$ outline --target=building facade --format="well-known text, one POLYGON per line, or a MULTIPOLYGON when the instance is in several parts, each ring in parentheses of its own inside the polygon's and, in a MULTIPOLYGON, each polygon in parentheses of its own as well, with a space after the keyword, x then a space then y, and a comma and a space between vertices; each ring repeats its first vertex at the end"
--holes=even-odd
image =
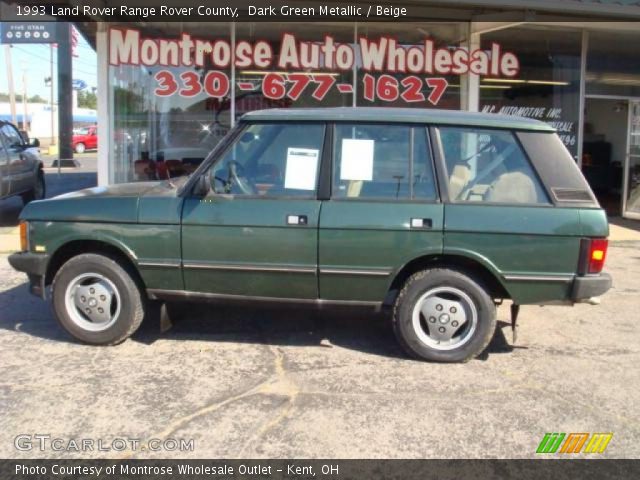
MULTIPOLYGON (((99 98, 100 145, 109 145, 99 151, 99 184, 145 180, 159 174, 149 164, 166 162, 163 175, 187 173, 195 168, 244 113, 255 109, 349 106, 381 106, 456 109, 532 117, 552 124, 609 212, 640 219, 640 48, 640 22, 596 21, 605 14, 594 12, 594 17, 577 23, 571 10, 577 4, 602 8, 602 3, 567 1, 563 2, 535 2, 535 6, 565 4, 563 15, 550 21, 537 21, 543 17, 524 10, 520 21, 489 21, 500 14, 468 16, 440 12, 436 21, 424 10, 424 19, 399 22, 381 22, 237 23, 191 22, 123 24, 103 22, 96 24, 95 38, 99 67, 99 92, 109 92, 99 98)), ((617 1, 616 8, 634 8, 617 1)))

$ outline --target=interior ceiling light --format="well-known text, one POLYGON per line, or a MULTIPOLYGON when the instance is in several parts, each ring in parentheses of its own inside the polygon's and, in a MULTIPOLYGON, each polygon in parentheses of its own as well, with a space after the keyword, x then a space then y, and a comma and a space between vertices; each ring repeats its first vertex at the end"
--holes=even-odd
POLYGON ((544 85, 565 86, 570 85, 570 82, 562 81, 540 80, 509 79, 501 78, 484 78, 483 82, 501 83, 516 84, 527 84, 544 85))

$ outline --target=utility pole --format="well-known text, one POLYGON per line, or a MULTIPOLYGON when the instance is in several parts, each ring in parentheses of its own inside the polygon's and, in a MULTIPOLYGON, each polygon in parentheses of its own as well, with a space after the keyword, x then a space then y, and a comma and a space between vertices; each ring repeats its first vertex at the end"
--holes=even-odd
POLYGON ((17 123, 17 119, 15 99, 15 94, 13 78, 13 74, 11 52, 11 45, 5 43, 4 47, 5 51, 6 69, 7 70, 8 86, 10 101, 10 107, 12 122, 15 126, 17 123))
POLYGON ((22 130, 27 133, 28 128, 28 124, 27 117, 28 113, 27 94, 27 70, 25 67, 23 70, 22 83, 23 81, 23 109, 22 130))
POLYGON ((53 44, 50 44, 50 103, 51 113, 50 111, 51 119, 51 138, 50 145, 56 145, 55 128, 54 121, 55 123, 54 100, 54 75, 53 77, 54 69, 53 48, 53 44))
POLYGON ((57 34, 58 50, 57 48, 58 80, 57 84, 58 90, 58 122, 59 154, 58 167, 62 164, 66 166, 79 166, 78 162, 73 159, 72 136, 73 121, 72 98, 72 67, 71 34, 70 24, 67 22, 56 22, 57 34))

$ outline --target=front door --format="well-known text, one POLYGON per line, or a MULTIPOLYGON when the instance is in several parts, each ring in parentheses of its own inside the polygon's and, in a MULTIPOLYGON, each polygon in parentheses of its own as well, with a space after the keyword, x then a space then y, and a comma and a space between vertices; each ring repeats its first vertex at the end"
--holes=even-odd
POLYGON ((624 194, 623 208, 624 216, 632 218, 640 219, 640 101, 629 101, 629 108, 628 133, 628 146, 624 169, 624 181, 623 196, 624 194))
POLYGON ((294 124, 281 122, 252 124, 245 127, 233 143, 215 162, 206 174, 211 187, 210 193, 204 198, 191 197, 185 200, 182 221, 182 250, 185 290, 216 295, 313 299, 318 298, 317 265, 318 240, 317 234, 320 206, 316 192, 318 175, 326 126, 319 123, 294 124))
POLYGON ((320 221, 319 239, 320 295, 322 299, 336 301, 355 301, 378 303, 384 299, 395 273, 412 259, 426 255, 436 255, 442 253, 443 205, 439 202, 426 128, 422 125, 356 124, 341 123, 335 125, 333 137, 333 175, 331 200, 323 203, 320 221))

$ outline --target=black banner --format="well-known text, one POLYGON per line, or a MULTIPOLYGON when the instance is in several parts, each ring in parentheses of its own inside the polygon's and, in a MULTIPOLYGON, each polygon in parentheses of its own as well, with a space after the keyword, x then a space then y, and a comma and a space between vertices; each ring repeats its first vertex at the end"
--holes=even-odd
POLYGON ((5 480, 13 479, 36 480, 93 479, 98 480, 131 480, 143 478, 156 480, 177 479, 209 480, 214 479, 276 480, 293 479, 343 480, 360 479, 418 480, 543 479, 561 480, 566 479, 625 479, 640 478, 640 460, 573 460, 541 459, 537 460, 0 460, 0 479, 5 480))
POLYGON ((384 21, 389 22, 416 21, 428 19, 432 21, 468 21, 472 19, 480 6, 483 14, 500 13, 500 21, 566 21, 570 19, 584 21, 628 21, 640 19, 640 6, 636 4, 623 4, 613 1, 607 4, 600 2, 564 1, 562 5, 540 4, 534 1, 522 2, 520 8, 514 8, 512 4, 501 5, 496 2, 489 5, 485 2, 465 2, 461 5, 454 2, 431 1, 415 2, 396 2, 385 0, 364 1, 306 0, 160 0, 153 2, 146 0, 129 0, 104 2, 97 0, 79 2, 59 0, 55 1, 38 0, 10 1, 2 0, 0 4, 0 21, 9 22, 50 21, 97 22, 103 21, 114 22, 310 22, 318 21, 337 22, 345 21, 352 22, 384 21))

